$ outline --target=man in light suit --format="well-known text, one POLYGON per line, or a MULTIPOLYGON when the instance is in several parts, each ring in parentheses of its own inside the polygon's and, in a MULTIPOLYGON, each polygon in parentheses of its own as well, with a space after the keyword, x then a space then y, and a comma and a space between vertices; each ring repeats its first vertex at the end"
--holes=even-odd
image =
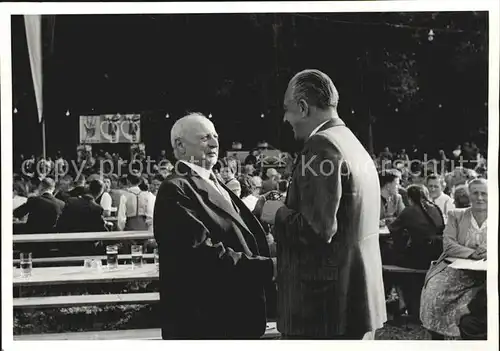
POLYGON ((171 143, 177 160, 174 172, 161 184, 156 200, 154 214, 154 235, 159 247, 160 261, 160 293, 162 339, 247 339, 258 338, 266 332, 266 311, 265 286, 270 285, 276 273, 276 260, 270 256, 265 233, 261 225, 240 199, 225 186, 217 180, 212 171, 218 157, 218 136, 212 122, 201 114, 191 114, 177 121, 171 130, 171 143))
MULTIPOLYGON (((318 70, 305 70, 292 77, 284 98, 285 121, 292 125, 296 139, 306 141, 294 169, 285 204, 277 210, 275 217, 275 237, 277 244, 278 270, 278 329, 285 339, 373 339, 375 330, 382 327, 386 319, 386 312, 379 239, 380 191, 377 172, 372 160, 362 145, 339 117, 337 113, 338 93, 330 78, 318 70)), ((256 206, 262 207, 263 199, 256 206)))

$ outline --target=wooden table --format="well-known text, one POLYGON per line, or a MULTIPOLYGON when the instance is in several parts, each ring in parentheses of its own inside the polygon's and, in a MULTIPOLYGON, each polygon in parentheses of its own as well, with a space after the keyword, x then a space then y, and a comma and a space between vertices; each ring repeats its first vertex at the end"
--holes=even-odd
POLYGON ((16 267, 13 271, 13 287, 29 286, 73 284, 78 283, 86 284, 91 283, 100 283, 121 282, 141 280, 159 280, 159 274, 155 264, 143 264, 143 268, 133 269, 131 265, 119 265, 117 270, 110 271, 104 265, 101 272, 91 268, 84 268, 83 266, 71 267, 46 267, 40 268, 36 267, 32 269, 31 277, 27 278, 20 277, 20 269, 16 267))
POLYGON ((72 233, 58 233, 36 234, 25 234, 13 235, 13 244, 28 243, 64 242, 100 241, 111 240, 115 241, 126 240, 131 240, 154 239, 154 235, 153 232, 145 231, 115 231, 111 232, 94 232, 72 233))
MULTIPOLYGON (((32 259, 33 265, 38 264, 65 263, 80 263, 82 266, 86 259, 92 259, 96 260, 103 261, 107 259, 107 255, 89 255, 85 256, 78 256, 56 257, 44 257, 38 258, 36 257, 32 259)), ((131 254, 118 254, 118 260, 120 261, 127 260, 131 260, 132 256, 131 254)), ((151 253, 143 253, 143 260, 153 260, 155 255, 151 253)), ((20 259, 13 259, 13 264, 20 264, 20 259)))

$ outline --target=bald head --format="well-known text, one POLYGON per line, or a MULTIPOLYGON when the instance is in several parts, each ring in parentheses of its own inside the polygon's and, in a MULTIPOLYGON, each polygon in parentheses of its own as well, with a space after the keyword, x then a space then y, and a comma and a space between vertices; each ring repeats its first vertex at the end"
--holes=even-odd
POLYGON ((180 138, 184 138, 190 129, 193 125, 206 123, 207 124, 214 124, 210 120, 200 113, 191 113, 181 118, 175 122, 171 130, 171 144, 174 149, 176 140, 180 138))
POLYGON ((194 163, 206 169, 211 169, 217 161, 219 144, 218 141, 218 135, 212 122, 201 113, 192 113, 176 121, 171 131, 171 141, 175 156, 178 160, 182 160, 194 163))

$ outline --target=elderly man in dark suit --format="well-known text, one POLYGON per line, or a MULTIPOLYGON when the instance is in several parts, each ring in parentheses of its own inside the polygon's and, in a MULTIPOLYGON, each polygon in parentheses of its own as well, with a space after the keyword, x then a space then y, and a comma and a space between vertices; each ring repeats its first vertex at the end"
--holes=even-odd
POLYGON ((285 204, 277 210, 275 217, 275 236, 277 244, 278 270, 278 329, 286 339, 372 339, 376 329, 381 328, 386 320, 386 312, 379 240, 380 189, 376 169, 367 151, 339 117, 337 113, 338 93, 330 78, 318 70, 305 70, 292 77, 284 98, 285 121, 292 125, 296 139, 306 141, 294 169, 285 204))
POLYGON ((174 173, 162 183, 156 199, 154 215, 154 233, 160 252, 160 294, 162 334, 162 339, 247 339, 258 338, 266 332, 266 311, 265 288, 272 280, 276 272, 275 258, 270 258, 269 249, 264 231, 260 224, 239 198, 216 179, 212 171, 218 157, 218 136, 212 122, 200 114, 191 114, 177 121, 171 130, 171 143, 177 160, 174 173))

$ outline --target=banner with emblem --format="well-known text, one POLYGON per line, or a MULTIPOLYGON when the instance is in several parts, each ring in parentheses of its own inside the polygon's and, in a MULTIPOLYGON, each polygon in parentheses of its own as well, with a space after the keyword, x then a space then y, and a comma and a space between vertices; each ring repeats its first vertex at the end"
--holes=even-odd
POLYGON ((258 163, 260 163, 262 167, 273 167, 278 168, 285 167, 289 159, 288 154, 279 150, 264 150, 259 154, 258 159, 258 163))
POLYGON ((140 143, 140 114, 106 114, 104 115, 100 115, 80 116, 80 143, 83 144, 106 143, 140 143))

